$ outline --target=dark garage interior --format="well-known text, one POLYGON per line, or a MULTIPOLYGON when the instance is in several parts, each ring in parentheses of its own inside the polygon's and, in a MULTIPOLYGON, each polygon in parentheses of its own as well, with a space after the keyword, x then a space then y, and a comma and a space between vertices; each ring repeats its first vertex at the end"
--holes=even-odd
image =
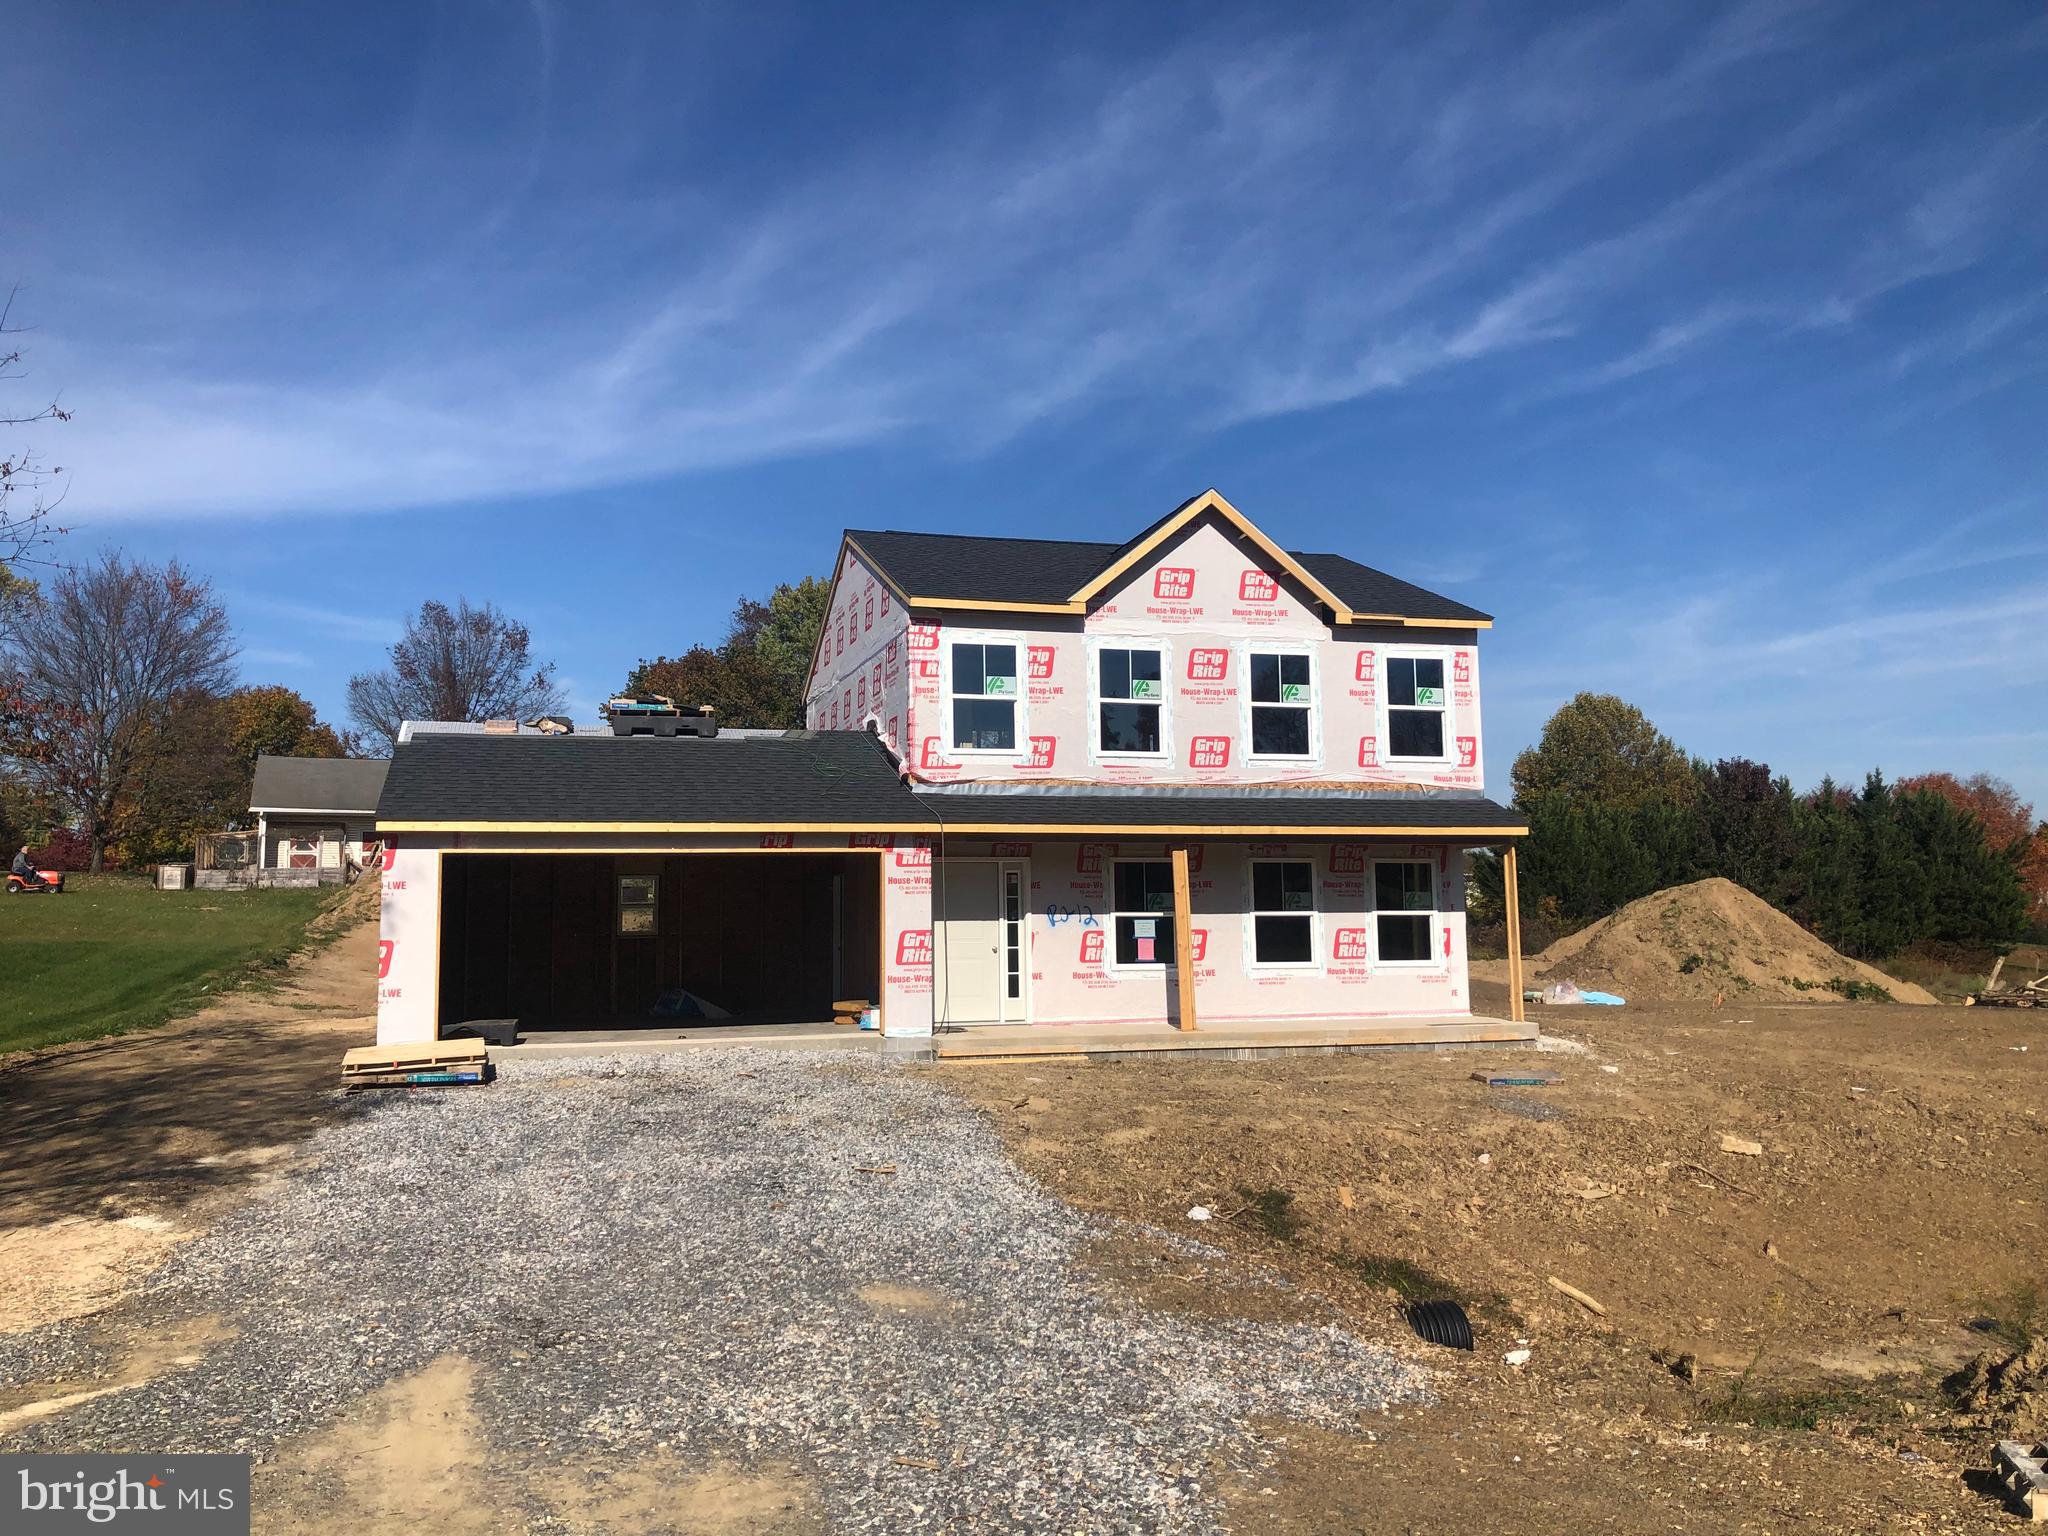
POLYGON ((828 1022, 839 998, 877 998, 880 963, 880 874, 873 854, 763 853, 755 854, 448 854, 443 860, 439 1016, 441 1032, 471 1020, 516 1020, 521 1029, 560 1030, 696 1024, 680 994, 686 991, 732 1016, 720 1023, 828 1022))

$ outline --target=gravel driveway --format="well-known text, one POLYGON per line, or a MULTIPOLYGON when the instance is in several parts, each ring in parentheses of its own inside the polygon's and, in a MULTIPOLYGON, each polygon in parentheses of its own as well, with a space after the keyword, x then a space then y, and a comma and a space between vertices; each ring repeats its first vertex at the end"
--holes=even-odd
MULTIPOLYGON (((509 1064, 490 1088, 355 1098, 307 1146, 312 1163, 181 1250, 127 1310, 137 1324, 211 1314, 233 1333, 194 1364, 17 1430, 11 1449, 235 1449, 265 1457, 349 1414, 368 1394, 452 1355, 474 1364, 475 1410, 493 1471, 649 1451, 793 1466, 813 1489, 816 1522, 833 1531, 1206 1531, 1223 1529, 1216 1480, 1265 1456, 1252 1422, 1285 1418, 1341 1428, 1423 1391, 1421 1373, 1402 1357, 1331 1328, 1191 1318, 1142 1310, 1089 1278, 1076 1256, 1108 1230, 1022 1178, 981 1116, 920 1071, 869 1058, 735 1051, 509 1064)), ((89 1322, 0 1341, 0 1384, 90 1374, 97 1346, 89 1322)), ((554 1518, 536 1506, 523 1519, 542 1529, 554 1518)))

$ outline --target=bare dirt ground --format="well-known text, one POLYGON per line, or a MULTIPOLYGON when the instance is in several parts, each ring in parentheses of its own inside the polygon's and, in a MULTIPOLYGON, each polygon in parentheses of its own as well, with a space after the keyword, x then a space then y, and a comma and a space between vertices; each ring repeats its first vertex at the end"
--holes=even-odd
POLYGON ((373 1037, 375 927, 362 923, 297 958, 279 985, 236 991, 186 1020, 165 1027, 0 1060, 0 1332, 14 1331, 103 1306, 218 1210, 291 1156, 293 1147, 329 1112, 341 1052, 373 1037))
MULTIPOLYGON (((2040 1319, 2048 1252, 2039 1172, 2048 1165, 2048 1040, 2037 1012, 1731 1001, 1537 1011, 1546 1028, 1590 1047, 1577 1052, 1382 1052, 1250 1062, 1054 1063, 929 1069, 985 1108, 1023 1169, 1075 1204, 1221 1244, 1250 1270, 1278 1266, 1299 1289, 1233 1288, 1163 1244, 1104 1243, 1092 1267, 1158 1309, 1340 1324, 1368 1340, 1404 1340, 1409 1296, 1456 1293, 1474 1312, 1476 1352, 1429 1351, 1438 1398, 1347 1432, 1271 1423, 1279 1464, 1253 1478, 1217 1469, 1239 1531, 2004 1531, 2016 1526, 1983 1472, 1993 1434, 2046 1431, 2039 1345, 2027 1373, 1997 1370, 2040 1319), (1491 1087, 1471 1077, 1485 1067, 1556 1074, 1545 1087, 1491 1087), (1553 1275, 1601 1302, 1597 1317, 1548 1286, 1553 1275), (1961 1403, 1942 1381, 1981 1359, 1961 1403)), ((327 1116, 339 1051, 369 1038, 374 931, 361 927, 304 958, 281 988, 240 994, 172 1027, 0 1063, 0 1332, 106 1308, 163 1256, 292 1163, 296 1145, 327 1116)), ((347 1507, 363 1529, 465 1528, 470 1490, 489 1477, 468 1361, 453 1355, 379 1389, 328 1430, 289 1444, 263 1474, 272 1528, 318 1530, 347 1507)), ((815 1491, 796 1469, 683 1462, 667 1455, 559 1465, 546 1498, 567 1528, 765 1533, 823 1529, 815 1491)), ((0 1434, 158 1376, 233 1336, 209 1317, 153 1337, 108 1313, 113 1367, 0 1398, 0 1434)), ((914 1287, 875 1287, 862 1299, 878 1313, 942 1323, 949 1299, 914 1287)), ((1506 1005, 1480 985, 1482 1012, 1506 1005)))
MULTIPOLYGON (((2048 1040, 2029 1014, 1976 1009, 1803 1004, 1539 1009, 1545 1027, 1587 1043, 1587 1053, 1386 1052, 1259 1061, 993 1065, 934 1069, 987 1108, 1025 1169, 1080 1206, 1199 1236, 1292 1274, 1308 1312, 1328 1308, 1365 1338, 1402 1336, 1407 1296, 1456 1294, 1475 1314, 1476 1351, 1432 1350, 1442 1400, 1354 1436, 1276 1426, 1290 1449, 1278 1473, 1236 1499, 1240 1528, 1261 1531, 1994 1531, 2014 1523, 1984 1475, 1993 1437, 2048 1409, 2041 1388, 1960 1409, 1941 1381, 1983 1351, 1994 1364, 2038 1330, 2048 1246, 2040 1171, 2048 1165, 2048 1040), (1486 1068, 1556 1073, 1547 1087, 1489 1087, 1471 1075, 1486 1068), (1553 1275, 1603 1304, 1597 1317, 1547 1284, 1553 1275), (1723 1151, 1724 1134, 1761 1151, 1723 1151)), ((1159 1305, 1229 1309, 1228 1291, 1161 1280, 1153 1263, 1131 1271, 1159 1305)))

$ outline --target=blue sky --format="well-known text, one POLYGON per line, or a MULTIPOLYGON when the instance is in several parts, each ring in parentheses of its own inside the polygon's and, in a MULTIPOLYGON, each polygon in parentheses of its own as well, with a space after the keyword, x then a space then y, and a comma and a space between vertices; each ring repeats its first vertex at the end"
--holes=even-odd
POLYGON ((827 568, 843 525, 1118 538, 1211 484, 1291 547, 1339 550, 1497 613, 1485 652, 1489 785, 1574 690, 1622 692, 1695 753, 1765 758, 1804 786, 1825 773, 1992 770, 2048 802, 2048 19, 2035 4, 1286 7, 576 7, 532 5, 14 7, 0 274, 22 281, 37 385, 60 391, 76 420, 40 438, 70 471, 71 553, 111 544, 206 571, 231 605, 251 680, 287 682, 339 717, 343 689, 425 596, 489 598, 527 621, 586 709, 638 659, 716 637, 736 595, 827 568))

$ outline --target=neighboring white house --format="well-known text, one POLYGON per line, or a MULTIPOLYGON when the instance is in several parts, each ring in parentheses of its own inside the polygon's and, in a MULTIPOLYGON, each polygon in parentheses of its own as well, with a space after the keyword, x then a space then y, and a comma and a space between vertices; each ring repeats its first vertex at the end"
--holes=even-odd
POLYGON ((364 867, 368 850, 376 845, 375 812, 390 762, 386 759, 264 757, 255 764, 250 810, 257 823, 257 878, 260 883, 341 883, 351 867, 364 867))

